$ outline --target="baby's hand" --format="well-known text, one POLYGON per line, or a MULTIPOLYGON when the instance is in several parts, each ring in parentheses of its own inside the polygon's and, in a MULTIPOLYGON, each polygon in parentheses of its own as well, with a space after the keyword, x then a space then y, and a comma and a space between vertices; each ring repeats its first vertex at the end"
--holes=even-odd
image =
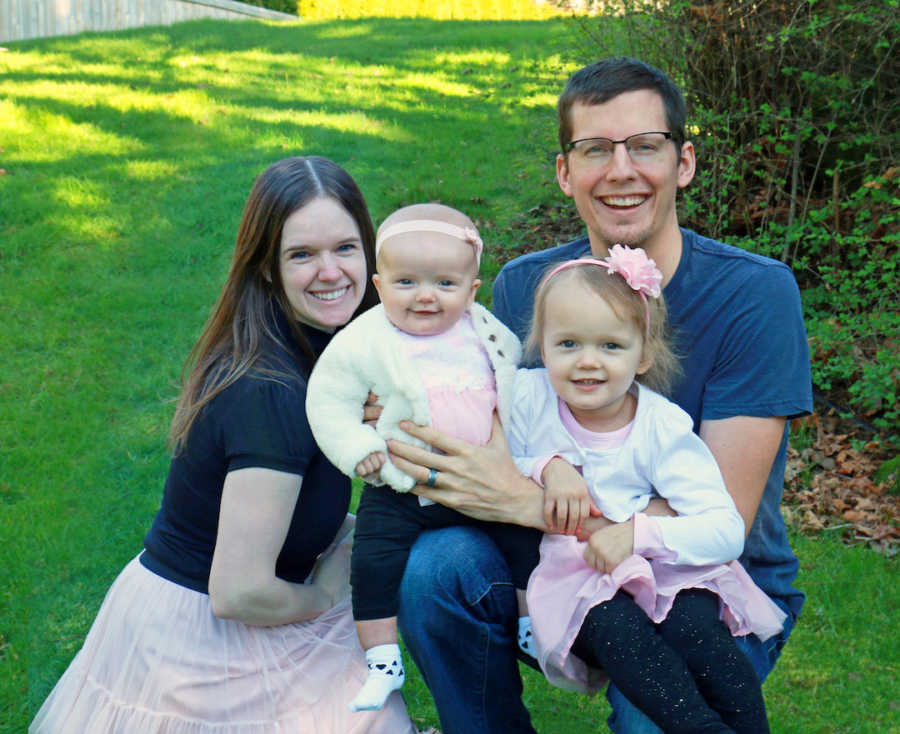
POLYGON ((570 535, 574 534, 589 516, 591 503, 587 486, 583 477, 567 460, 556 457, 548 462, 541 475, 545 490, 544 520, 551 531, 570 535))
POLYGON ((627 521, 613 524, 603 528, 593 533, 588 541, 584 554, 585 561, 601 573, 611 573, 617 566, 634 553, 634 522, 632 518, 627 521))
POLYGON ((370 482, 378 477, 378 473, 384 465, 386 461, 386 454, 383 452, 373 452, 367 456, 360 462, 356 466, 355 471, 358 476, 362 477, 365 481, 370 482))

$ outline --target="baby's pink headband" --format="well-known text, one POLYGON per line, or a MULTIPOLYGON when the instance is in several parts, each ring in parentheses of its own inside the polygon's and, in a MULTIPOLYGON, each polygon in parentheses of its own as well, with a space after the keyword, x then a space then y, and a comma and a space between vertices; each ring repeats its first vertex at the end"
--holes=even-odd
POLYGON ((401 222, 382 229, 377 236, 375 247, 375 251, 377 255, 385 241, 394 236, 400 234, 414 232, 436 232, 455 237, 473 246, 477 264, 480 265, 480 260, 483 249, 483 242, 475 229, 471 227, 461 227, 438 220, 419 219, 401 222))
POLYGON ((593 265, 607 268, 609 275, 619 273, 632 289, 639 293, 644 303, 647 326, 649 331, 650 317, 647 296, 658 298, 661 293, 662 273, 642 248, 631 248, 617 243, 611 248, 608 256, 603 259, 587 257, 567 261, 557 266, 544 277, 539 286, 539 291, 545 287, 550 279, 561 271, 580 265, 593 265))

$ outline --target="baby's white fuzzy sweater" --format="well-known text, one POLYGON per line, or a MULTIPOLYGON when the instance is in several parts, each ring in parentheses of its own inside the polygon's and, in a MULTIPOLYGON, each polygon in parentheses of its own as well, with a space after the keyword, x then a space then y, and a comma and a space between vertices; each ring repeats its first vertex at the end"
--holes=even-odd
MULTIPOLYGON (((386 439, 392 438, 420 446, 425 444, 400 430, 398 423, 407 419, 419 425, 431 425, 427 393, 422 379, 405 355, 395 327, 388 321, 382 306, 378 305, 358 317, 336 334, 317 361, 309 380, 306 405, 308 420, 318 445, 333 464, 348 476, 354 476, 357 464, 368 455, 377 451, 387 452, 386 439), (370 392, 376 393, 383 410, 375 429, 362 423, 363 406, 370 392)), ((502 424, 506 424, 511 409, 510 397, 517 366, 521 357, 521 347, 518 338, 483 306, 474 302, 469 310, 474 328, 489 357, 494 372, 498 396, 498 410, 502 424)), ((381 479, 397 491, 406 492, 414 486, 415 480, 387 461, 380 471, 381 479)))

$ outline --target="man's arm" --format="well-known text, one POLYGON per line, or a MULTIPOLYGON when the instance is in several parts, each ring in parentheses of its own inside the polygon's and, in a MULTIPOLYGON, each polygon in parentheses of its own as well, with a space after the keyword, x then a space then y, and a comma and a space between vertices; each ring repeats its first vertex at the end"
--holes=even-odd
POLYGON ((745 536, 750 532, 770 473, 782 439, 785 425, 785 417, 762 417, 737 416, 729 418, 701 421, 699 435, 710 449, 724 478, 725 485, 745 523, 745 536))
MULTIPOLYGON (((477 519, 521 525, 551 532, 544 519, 544 491, 532 480, 522 475, 511 456, 501 424, 495 414, 491 440, 485 446, 475 446, 431 428, 402 422, 400 428, 444 453, 438 453, 394 440, 388 440, 391 461, 400 469, 414 478, 417 482, 413 492, 477 519), (425 486, 431 467, 438 471, 434 487, 425 486)), ((584 541, 593 532, 611 523, 605 517, 590 517, 576 535, 584 541)), ((663 500, 654 500, 647 512, 651 514, 674 514, 663 500)), ((551 470, 562 468, 562 462, 550 462, 547 468, 551 470)))
MULTIPOLYGON (((510 456, 500 423, 496 419, 491 441, 483 447, 473 446, 428 427, 405 423, 400 426, 410 434, 443 451, 443 455, 396 441, 390 441, 391 459, 401 470, 414 477, 418 483, 414 492, 478 519, 518 524, 549 531, 543 518, 543 491, 535 482, 521 475, 510 456), (424 486, 430 467, 440 472, 434 488, 424 486)), ((781 417, 763 418, 744 416, 701 422, 700 435, 710 448, 722 472, 726 487, 745 523, 745 535, 750 531, 784 431, 785 419, 781 417)), ((601 517, 585 522, 585 532, 577 534, 583 539, 608 521, 601 517)), ((664 501, 658 501, 646 510, 650 514, 673 514, 664 501)))

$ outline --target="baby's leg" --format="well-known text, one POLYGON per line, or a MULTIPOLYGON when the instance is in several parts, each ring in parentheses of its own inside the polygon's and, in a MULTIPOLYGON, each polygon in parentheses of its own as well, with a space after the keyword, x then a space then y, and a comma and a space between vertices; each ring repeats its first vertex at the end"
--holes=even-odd
POLYGON ((380 709, 392 691, 401 687, 405 678, 397 635, 398 592, 412 545, 423 530, 470 522, 467 518, 438 504, 422 508, 416 495, 397 493, 387 488, 368 486, 364 489, 357 512, 351 570, 353 613, 361 643, 365 649, 369 671, 367 681, 351 705, 351 710, 380 709))
POLYGON ((626 592, 619 591, 613 598, 592 608, 587 617, 571 650, 589 666, 603 669, 624 695, 668 734, 707 733, 724 734, 733 732, 709 706, 701 695, 685 662, 657 633, 656 626, 626 592))
POLYGON ((366 486, 358 510, 351 564, 351 577, 353 614, 361 644, 365 651, 368 667, 368 679, 350 705, 352 711, 380 709, 391 692, 401 687, 405 678, 397 634, 397 594, 411 547, 419 532, 417 498, 411 495, 400 495, 387 488, 366 486))
POLYGON ((769 730, 760 683, 749 659, 740 649, 724 623, 719 618, 719 601, 716 595, 705 589, 689 589, 680 591, 667 618, 657 626, 667 643, 681 655, 691 672, 701 693, 709 705, 718 712, 724 722, 737 732, 766 734, 769 730))
POLYGON ((368 671, 367 680, 349 706, 352 711, 370 710, 382 708, 389 695, 403 685, 405 677, 400 648, 398 644, 397 617, 357 621, 356 626, 361 645, 365 649, 368 671))

